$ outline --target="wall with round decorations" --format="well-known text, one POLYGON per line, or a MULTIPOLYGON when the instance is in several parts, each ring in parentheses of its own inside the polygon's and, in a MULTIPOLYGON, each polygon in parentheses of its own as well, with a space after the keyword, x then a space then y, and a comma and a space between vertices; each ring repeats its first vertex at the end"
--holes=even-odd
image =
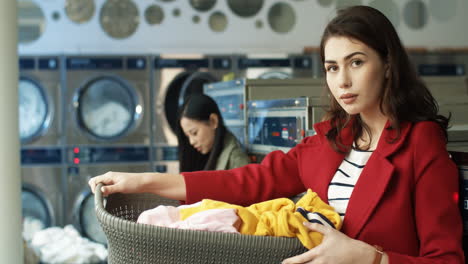
POLYGON ((324 26, 339 8, 359 4, 370 5, 384 12, 396 27, 405 45, 431 48, 448 47, 468 47, 468 34, 464 34, 464 28, 468 23, 468 16, 464 16, 468 8, 468 1, 461 0, 284 0, 18 0, 19 54, 74 53, 97 53, 101 54, 124 53, 235 53, 262 52, 301 52, 305 46, 317 46, 324 26))

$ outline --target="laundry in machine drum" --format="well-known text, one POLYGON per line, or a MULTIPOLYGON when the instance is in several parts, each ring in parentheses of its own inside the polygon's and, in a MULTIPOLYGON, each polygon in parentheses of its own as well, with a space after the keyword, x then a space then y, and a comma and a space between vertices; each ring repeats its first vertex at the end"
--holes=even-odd
POLYGON ((22 187, 21 197, 22 203, 23 232, 23 236, 27 241, 31 240, 33 236, 36 232, 49 227, 53 225, 54 212, 53 211, 52 206, 42 191, 29 184, 23 184, 22 187))
POLYGON ((64 196, 64 185, 62 161, 62 154, 60 146, 51 146, 42 148, 29 148, 21 150, 22 205, 23 225, 23 236, 27 241, 33 238, 34 234, 42 229, 54 226, 61 226, 63 222, 64 196))
POLYGON ((135 99, 136 95, 122 81, 114 77, 102 77, 91 81, 81 90, 76 98, 77 106, 77 117, 81 128, 88 134, 99 139, 112 139, 126 134, 134 125, 135 120, 138 120, 139 113, 137 111, 135 99))
POLYGON ((19 127, 19 131, 22 147, 40 146, 47 146, 60 144, 62 136, 61 129, 61 103, 62 99, 60 70, 59 69, 59 57, 20 57, 19 62, 20 70, 18 83, 19 127))
POLYGON ((75 146, 88 145, 146 145, 150 144, 151 117, 150 104, 150 83, 149 68, 147 64, 147 58, 143 56, 84 56, 74 56, 66 58, 66 102, 68 106, 66 120, 66 144, 75 146))
POLYGON ((48 100, 44 90, 39 84, 31 79, 22 76, 19 81, 19 125, 20 137, 23 142, 28 142, 33 140, 42 134, 47 129, 50 122, 51 113, 48 100))

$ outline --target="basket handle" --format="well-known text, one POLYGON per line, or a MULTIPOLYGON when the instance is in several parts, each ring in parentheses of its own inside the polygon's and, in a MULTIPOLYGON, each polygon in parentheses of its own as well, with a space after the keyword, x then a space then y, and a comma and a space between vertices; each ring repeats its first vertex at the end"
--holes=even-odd
POLYGON ((99 210, 104 210, 103 197, 101 190, 101 189, 103 185, 104 184, 100 183, 96 185, 94 194, 95 200, 95 208, 99 210))

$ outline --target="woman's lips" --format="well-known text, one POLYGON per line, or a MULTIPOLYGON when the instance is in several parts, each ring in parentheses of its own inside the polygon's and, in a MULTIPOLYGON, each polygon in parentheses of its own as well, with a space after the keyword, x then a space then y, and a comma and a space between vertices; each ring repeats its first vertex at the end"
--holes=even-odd
POLYGON ((358 95, 354 94, 349 93, 345 94, 341 96, 340 95, 340 99, 344 102, 343 103, 347 104, 351 104, 356 100, 358 95))

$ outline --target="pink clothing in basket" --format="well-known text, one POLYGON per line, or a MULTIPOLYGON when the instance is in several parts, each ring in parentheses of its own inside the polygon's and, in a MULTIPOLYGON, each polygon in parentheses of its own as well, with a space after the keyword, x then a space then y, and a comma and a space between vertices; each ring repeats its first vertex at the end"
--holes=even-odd
POLYGON ((241 222, 237 214, 237 209, 213 209, 204 211, 191 215, 184 220, 180 220, 180 215, 179 210, 185 208, 199 206, 201 202, 189 205, 182 205, 178 207, 168 206, 161 206, 142 212, 138 218, 137 223, 140 223, 172 228, 197 230, 213 231, 235 233, 239 233, 238 229, 241 222))

